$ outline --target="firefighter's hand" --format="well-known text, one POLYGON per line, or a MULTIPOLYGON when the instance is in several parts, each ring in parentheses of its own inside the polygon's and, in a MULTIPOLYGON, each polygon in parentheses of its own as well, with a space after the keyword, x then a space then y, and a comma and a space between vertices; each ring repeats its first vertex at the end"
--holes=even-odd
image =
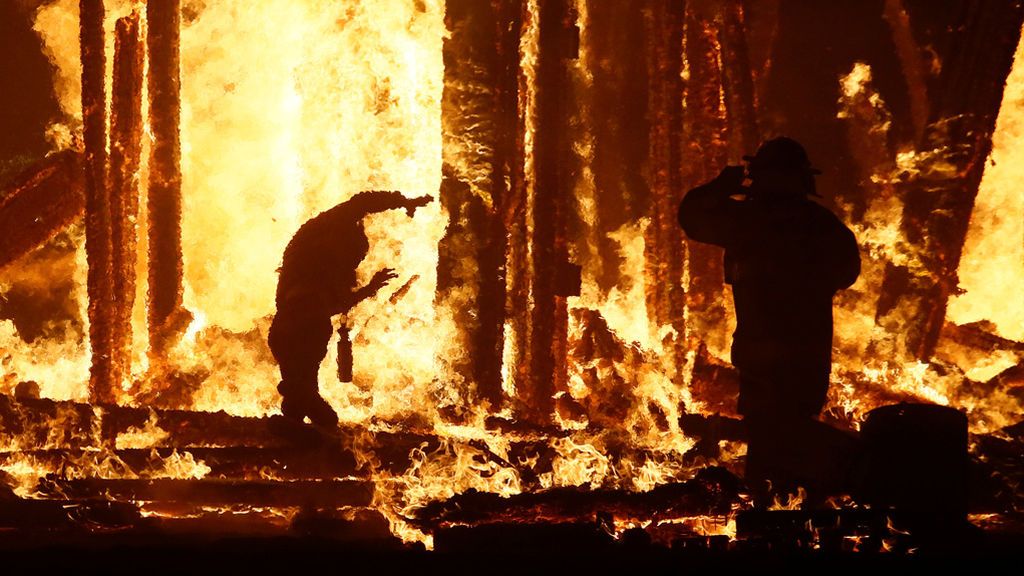
POLYGON ((405 207, 409 218, 413 217, 416 209, 425 205, 433 201, 433 197, 429 195, 425 195, 407 200, 405 207))
POLYGON ((740 189, 746 176, 744 166, 734 166, 730 165, 725 167, 721 172, 717 178, 727 189, 740 189))
POLYGON ((372 295, 388 284, 389 281, 398 277, 398 274, 393 269, 385 268, 376 273, 367 285, 366 288, 372 295))

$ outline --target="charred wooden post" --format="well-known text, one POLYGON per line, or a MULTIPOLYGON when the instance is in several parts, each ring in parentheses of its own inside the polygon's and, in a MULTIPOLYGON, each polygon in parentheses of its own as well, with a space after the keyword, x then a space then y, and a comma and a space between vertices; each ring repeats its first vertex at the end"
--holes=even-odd
MULTIPOLYGON (((459 328, 459 357, 453 360, 452 372, 470 376, 478 399, 497 409, 503 398, 501 373, 506 292, 505 275, 506 231, 504 215, 510 202, 516 174, 516 144, 518 49, 520 21, 519 7, 509 3, 491 4, 466 0, 447 0, 446 23, 451 35, 444 41, 445 81, 442 103, 444 177, 439 198, 449 217, 448 229, 439 246, 437 302, 457 314, 454 324, 459 328)), ((474 391, 463 388, 462 395, 468 400, 474 391)))
POLYGON ((913 127, 913 140, 919 142, 923 137, 929 116, 930 104, 928 97, 926 64, 921 57, 921 47, 914 35, 914 31, 903 0, 886 0, 883 12, 883 16, 890 28, 896 50, 907 86, 910 116, 913 127))
POLYGON ((645 12, 628 3, 588 1, 585 34, 581 39, 587 71, 592 77, 585 95, 589 105, 593 155, 592 161, 594 214, 588 241, 593 244, 596 260, 592 266, 597 286, 604 295, 619 284, 624 262, 621 246, 609 233, 620 229, 623 225, 635 222, 647 214, 650 191, 643 175, 648 152, 648 71, 644 47, 645 29, 645 12))
POLYGON ((751 72, 743 3, 739 0, 730 0, 722 6, 721 23, 718 34, 721 50, 723 95, 729 123, 728 137, 729 157, 730 162, 738 162, 744 154, 752 153, 760 142, 755 107, 754 80, 751 72))
POLYGON ((887 286, 903 286, 899 302, 890 306, 880 303, 877 319, 899 340, 897 349, 910 357, 927 360, 933 353, 945 319, 948 298, 958 290, 957 272, 973 206, 992 144, 991 140, 1002 99, 1003 90, 1021 34, 1024 10, 1020 2, 1002 3, 997 7, 962 1, 957 21, 950 29, 955 31, 940 54, 944 62, 941 74, 929 93, 932 97, 930 120, 918 149, 935 159, 904 184, 903 232, 922 266, 912 269, 905 266, 891 266, 885 280, 887 286))
MULTIPOLYGON (((721 50, 714 12, 719 7, 708 4, 695 5, 687 2, 685 21, 685 41, 684 54, 689 73, 685 86, 684 107, 684 126, 686 142, 682 154, 683 164, 686 168, 683 183, 683 189, 691 188, 711 179, 726 165, 728 158, 728 143, 724 136, 728 133, 727 117, 720 103, 722 99, 722 73, 720 65, 721 50)), ((722 250, 712 246, 687 240, 686 245, 689 281, 686 290, 686 303, 690 319, 686 334, 713 342, 724 350, 727 341, 726 310, 722 302, 723 292, 722 250)))
POLYGON ((492 406, 497 406, 493 399, 502 397, 503 381, 502 367, 506 350, 510 345, 505 339, 505 329, 509 316, 510 287, 508 265, 512 252, 510 245, 514 215, 522 210, 525 149, 524 145, 525 135, 519 111, 521 70, 520 63, 520 41, 522 30, 522 7, 520 2, 499 3, 498 21, 507 23, 501 31, 498 46, 501 64, 498 70, 497 88, 499 109, 505 112, 496 117, 500 122, 496 129, 507 136, 496 141, 495 166, 502 167, 492 171, 493 189, 504 191, 495 218, 490 221, 490 245, 481 257, 494 262, 497 273, 482 275, 481 294, 488 299, 481 306, 481 326, 487 327, 480 333, 478 347, 484 352, 480 359, 478 390, 482 397, 492 399, 492 406))
POLYGON ((647 50, 649 130, 647 167, 650 196, 650 223, 645 234, 646 302, 647 314, 658 326, 671 325, 677 336, 672 344, 676 378, 681 378, 687 350, 682 336, 685 332, 685 294, 683 280, 685 250, 682 233, 676 215, 683 184, 682 138, 683 128, 683 87, 681 75, 683 64, 682 52, 685 10, 682 3, 663 0, 653 3, 646 15, 645 29, 648 40, 647 50))
POLYGON ((112 327, 112 359, 115 382, 120 383, 130 376, 132 331, 131 326, 132 307, 135 301, 136 227, 139 204, 139 183, 138 174, 141 161, 143 64, 144 56, 139 13, 134 13, 117 21, 116 29, 111 112, 110 201, 112 250, 111 255, 112 289, 111 296, 114 302, 114 321, 112 327))
POLYGON ((183 320, 182 299, 182 275, 181 216, 182 212, 180 156, 180 0, 152 0, 147 3, 149 70, 149 121, 153 139, 149 164, 148 220, 149 224, 149 318, 151 347, 159 354, 183 320))
POLYGON ((748 48, 748 57, 751 74, 754 79, 755 106, 757 114, 761 119, 765 82, 772 63, 771 54, 778 32, 780 4, 782 0, 761 0, 757 2, 742 2, 745 35, 748 48))
POLYGON ((83 158, 79 151, 67 150, 49 156, 16 177, 0 194, 0 230, 4 231, 0 238, 0 270, 44 243, 84 214, 86 202, 83 183, 83 158))
POLYGON ((565 294, 561 292, 559 279, 564 278, 568 263, 568 248, 565 230, 567 203, 572 186, 562 164, 568 150, 567 103, 569 85, 566 61, 577 56, 578 44, 578 31, 570 2, 566 0, 539 0, 538 5, 538 37, 536 79, 536 131, 533 144, 534 183, 531 214, 532 228, 527 232, 531 250, 528 258, 531 266, 530 293, 532 299, 529 324, 529 385, 518 391, 525 407, 524 417, 539 423, 550 422, 553 411, 553 394, 566 380, 566 344, 568 317, 565 294))
POLYGON ((89 327, 92 356, 90 375, 90 394, 94 402, 114 403, 115 374, 112 359, 112 329, 114 321, 114 303, 110 296, 112 292, 111 271, 111 230, 110 199, 106 176, 107 156, 107 123, 106 116, 104 6, 102 0, 80 0, 80 34, 82 69, 82 99, 85 153, 86 227, 86 245, 88 265, 89 327))
POLYGON ((529 198, 533 176, 527 172, 527 142, 531 142, 535 131, 534 94, 536 16, 530 9, 530 1, 524 0, 516 8, 520 13, 518 64, 512 73, 515 79, 517 90, 513 98, 517 111, 514 127, 515 136, 513 158, 509 173, 511 184, 508 199, 502 209, 501 217, 507 233, 505 261, 506 300, 505 305, 506 327, 505 355, 510 383, 516 389, 530 385, 530 352, 529 341, 530 303, 529 218, 529 198))

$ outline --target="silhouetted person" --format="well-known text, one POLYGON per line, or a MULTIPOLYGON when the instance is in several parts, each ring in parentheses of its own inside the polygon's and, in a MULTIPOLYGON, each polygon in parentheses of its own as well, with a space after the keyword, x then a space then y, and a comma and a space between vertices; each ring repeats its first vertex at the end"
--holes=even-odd
POLYGON ((746 175, 742 166, 728 166, 715 179, 687 193, 679 207, 679 222, 690 239, 724 247, 725 281, 732 285, 737 324, 732 346, 732 361, 740 375, 739 411, 745 418, 750 436, 747 461, 748 477, 758 478, 771 463, 765 452, 773 450, 777 442, 790 442, 816 418, 825 403, 831 367, 832 333, 832 301, 834 293, 853 284, 860 271, 858 244, 852 232, 829 210, 808 198, 816 195, 814 176, 820 172, 812 168, 803 146, 792 139, 781 137, 763 143, 754 157, 744 156, 749 165, 746 175), (749 175, 750 187, 742 185, 749 175))
POLYGON ((358 193, 349 200, 321 213, 301 226, 285 249, 276 295, 277 311, 270 329, 268 343, 282 373, 278 389, 282 396, 282 413, 288 418, 301 421, 308 416, 313 423, 324 426, 336 426, 339 418, 318 392, 318 371, 331 337, 333 316, 346 313, 359 302, 373 296, 396 275, 392 269, 385 268, 377 272, 367 285, 357 288, 356 270, 370 248, 362 223, 364 216, 403 207, 411 218, 416 209, 430 202, 431 196, 408 199, 399 192, 371 191, 358 193))

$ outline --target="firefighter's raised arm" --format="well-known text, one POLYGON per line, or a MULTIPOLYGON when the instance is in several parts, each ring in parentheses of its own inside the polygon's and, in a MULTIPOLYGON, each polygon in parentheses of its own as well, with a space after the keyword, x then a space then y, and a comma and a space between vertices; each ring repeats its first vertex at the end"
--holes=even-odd
POLYGON ((732 199, 732 196, 745 194, 745 190, 742 184, 745 177, 744 168, 740 166, 727 166, 715 179, 688 192, 680 203, 678 214, 679 223, 688 237, 694 240, 725 246, 732 236, 732 232, 736 224, 736 213, 739 202, 732 199))

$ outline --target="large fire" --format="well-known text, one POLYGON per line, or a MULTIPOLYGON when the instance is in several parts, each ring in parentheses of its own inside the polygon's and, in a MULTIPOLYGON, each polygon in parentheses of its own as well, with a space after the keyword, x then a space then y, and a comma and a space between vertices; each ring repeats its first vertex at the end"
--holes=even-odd
MULTIPOLYGON (((186 414, 224 412, 249 426, 279 413, 278 372, 266 344, 282 250, 302 222, 362 190, 400 190, 408 197, 443 194, 445 163, 487 210, 499 210, 487 166, 471 152, 494 153, 473 126, 464 134, 446 133, 442 107, 445 90, 479 90, 470 80, 446 78, 444 44, 450 37, 444 0, 272 0, 183 0, 180 32, 183 309, 187 319, 170 349, 155 355, 147 327, 147 213, 140 213, 129 376, 115 384, 118 403, 136 415, 111 438, 103 422, 116 417, 116 406, 91 406, 86 230, 79 224, 2 270, 2 289, 30 285, 41 295, 67 279, 67 315, 50 322, 40 336, 26 337, 11 320, 0 321, 1 391, 14 397, 17 386, 35 381, 40 397, 58 401, 43 437, 36 425, 0 429, 1 468, 22 498, 40 497, 39 479, 227 479, 206 454, 229 445, 217 437, 181 442, 186 414), (47 458, 45 450, 69 450, 67 459, 47 458)), ((353 383, 337 379, 336 336, 320 372, 321 391, 338 413, 363 479, 373 481, 371 502, 403 540, 431 543, 431 534, 410 520, 423 506, 474 490, 505 496, 573 487, 649 493, 661 485, 689 480, 705 465, 740 470, 744 444, 720 439, 714 453, 693 451, 699 439, 679 424, 687 416, 733 415, 726 334, 733 323, 729 290, 719 287, 714 305, 686 306, 679 318, 667 319, 658 295, 667 273, 665 211, 636 198, 661 193, 653 160, 644 174, 613 174, 608 165, 622 159, 600 151, 608 136, 601 84, 612 74, 592 1, 569 2, 579 33, 578 54, 566 61, 563 87, 577 97, 567 116, 571 196, 561 204, 564 250, 582 268, 580 294, 554 297, 564 308, 564 383, 555 378, 552 409, 541 424, 520 405, 543 376, 523 371, 535 354, 514 309, 519 288, 530 306, 544 296, 512 260, 538 262, 533 239, 540 224, 542 120, 542 0, 527 0, 516 13, 517 109, 522 155, 518 173, 504 175, 509 192, 519 185, 525 202, 508 228, 506 313, 498 356, 503 402, 478 402, 484 385, 467 372, 466 310, 483 289, 471 283, 439 288, 439 246, 459 221, 444 202, 434 202, 410 219, 401 213, 380 213, 366 223, 372 251, 358 268, 362 284, 382 267, 396 268, 400 278, 348 316, 355 356, 353 383), (381 437, 414 437, 397 464, 383 456, 381 437), (624 219, 609 218, 615 210, 602 188, 622 188, 624 219), (717 309, 722 317, 713 332, 700 332, 703 315, 717 309)), ((954 170, 948 147, 891 150, 892 156, 868 154, 888 146, 892 113, 873 82, 871 65, 861 62, 836 79, 840 120, 848 123, 871 199, 866 206, 836 200, 860 240, 865 270, 856 285, 836 301, 836 357, 827 420, 855 431, 869 409, 900 400, 931 402, 965 410, 973 434, 991 433, 1017 422, 1024 408, 1018 382, 995 378, 1024 359, 1024 304, 1024 205, 1018 190, 1024 103, 1024 43, 1014 60, 959 267, 960 294, 953 294, 937 342, 924 357, 893 327, 912 322, 911 304, 885 305, 894 266, 921 277, 931 273, 903 224, 902 184, 918 175, 954 170), (983 349, 958 336, 969 323, 998 343, 983 349)), ((83 120, 78 0, 55 0, 39 7, 33 23, 52 65, 63 117, 49 128, 56 152, 80 146, 83 120)), ((135 12, 145 22, 145 1, 105 1, 107 104, 111 93, 115 22, 135 12)), ((736 534, 730 514, 657 519, 657 525, 683 525, 702 535, 736 534)), ((688 290, 706 267, 688 252, 673 282, 688 290)), ((297 481, 270 467, 243 470, 247 480, 297 481)), ((147 182, 152 131, 146 124, 139 181, 147 182)), ((689 47, 677 83, 701 74, 689 47)), ((615 531, 652 524, 625 516, 615 519, 615 531)), ((282 503, 266 515, 289 520, 298 512, 282 503)), ((175 515, 139 497, 145 515, 175 515)), ((457 264, 474 272, 479 263, 468 255, 457 264)), ((638 25, 654 27, 657 16, 645 12, 638 25)))

